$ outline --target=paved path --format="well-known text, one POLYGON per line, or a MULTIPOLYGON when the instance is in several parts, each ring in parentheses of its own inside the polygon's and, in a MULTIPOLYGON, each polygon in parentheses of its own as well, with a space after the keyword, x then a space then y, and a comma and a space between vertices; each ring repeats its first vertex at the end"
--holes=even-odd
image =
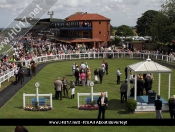
MULTIPOLYGON (((28 82, 33 78, 31 77, 25 77, 24 83, 22 86, 21 84, 17 85, 13 84, 13 83, 8 86, 1 91, 0 92, 0 108, 6 104, 21 88, 28 82)), ((51 63, 55 63, 55 62, 50 62, 46 63, 43 63, 38 65, 37 68, 37 73, 41 71, 47 64, 51 63)), ((167 63, 166 62, 162 62, 158 61, 157 63, 158 63, 167 67, 175 69, 175 66, 167 63)), ((56 62, 56 64, 57 63, 59 62, 56 62)))
MULTIPOLYGON (((12 83, 1 91, 0 92, 0 108, 10 100, 22 87, 32 79, 32 77, 26 76, 24 79, 24 81, 23 85, 19 84, 17 85, 14 83, 12 83)), ((48 63, 42 63, 41 65, 40 63, 37 67, 37 73, 41 71, 48 63)))

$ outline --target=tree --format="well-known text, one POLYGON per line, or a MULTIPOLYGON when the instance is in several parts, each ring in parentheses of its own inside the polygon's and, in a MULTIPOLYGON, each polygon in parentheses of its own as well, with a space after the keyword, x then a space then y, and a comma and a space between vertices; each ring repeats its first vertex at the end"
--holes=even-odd
POLYGON ((159 13, 158 11, 153 10, 149 10, 144 13, 142 15, 139 19, 138 17, 136 28, 136 32, 137 32, 139 36, 150 36, 151 33, 150 28, 155 18, 159 13))
POLYGON ((121 41, 121 38, 116 36, 117 37, 112 38, 111 41, 113 44, 117 46, 117 44, 118 46, 121 41))
POLYGON ((112 25, 110 25, 110 35, 113 36, 114 36, 114 29, 112 25))
POLYGON ((119 36, 134 36, 134 32, 133 31, 131 27, 130 29, 130 27, 126 25, 122 25, 118 27, 117 30, 116 35, 119 36))
POLYGON ((165 44, 166 43, 167 43, 171 44, 174 39, 175 33, 175 18, 174 20, 175 16, 175 0, 167 0, 166 3, 161 6, 162 8, 157 16, 154 20, 152 25, 151 26, 151 33, 154 39, 155 40, 165 44))

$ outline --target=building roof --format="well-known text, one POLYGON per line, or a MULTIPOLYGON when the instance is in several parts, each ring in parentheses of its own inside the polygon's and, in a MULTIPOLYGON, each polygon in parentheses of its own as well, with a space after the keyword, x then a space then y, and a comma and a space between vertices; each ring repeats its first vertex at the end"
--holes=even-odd
POLYGON ((157 63, 153 61, 148 57, 149 58, 145 61, 139 62, 128 66, 128 68, 129 68, 135 72, 133 73, 171 73, 172 71, 168 68, 157 63))
POLYGON ((78 13, 73 15, 72 15, 66 18, 66 21, 84 21, 88 20, 86 21, 91 20, 101 20, 101 21, 105 20, 109 20, 110 22, 110 19, 98 14, 94 14, 84 13, 78 13))

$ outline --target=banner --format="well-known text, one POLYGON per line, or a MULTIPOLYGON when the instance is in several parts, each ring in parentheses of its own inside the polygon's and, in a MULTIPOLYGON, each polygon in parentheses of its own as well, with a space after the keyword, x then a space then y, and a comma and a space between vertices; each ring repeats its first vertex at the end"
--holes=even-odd
POLYGON ((175 126, 175 120, 169 119, 107 119, 103 120, 87 119, 0 119, 0 126, 175 126))

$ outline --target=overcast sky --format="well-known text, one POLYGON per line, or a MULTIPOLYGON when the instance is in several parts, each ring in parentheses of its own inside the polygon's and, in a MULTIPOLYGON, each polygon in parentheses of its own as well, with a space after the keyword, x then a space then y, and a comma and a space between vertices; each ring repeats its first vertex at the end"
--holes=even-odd
MULTIPOLYGON (((137 18, 141 17, 144 12, 148 10, 155 10, 159 11, 161 9, 161 5, 167 0, 58 0, 58 1, 50 10, 55 12, 53 13, 55 13, 53 17, 63 19, 72 14, 76 12, 77 12, 97 13, 102 15, 111 19, 111 22, 112 26, 118 26, 122 25, 135 26, 136 24, 137 18)), ((23 11, 26 6, 30 3, 31 3, 31 0, 0 0, 0 15, 1 17, 0 28, 4 28, 5 27, 18 16, 19 13, 23 11)), ((43 18, 47 18, 49 17, 46 13, 43 17, 43 18)))

